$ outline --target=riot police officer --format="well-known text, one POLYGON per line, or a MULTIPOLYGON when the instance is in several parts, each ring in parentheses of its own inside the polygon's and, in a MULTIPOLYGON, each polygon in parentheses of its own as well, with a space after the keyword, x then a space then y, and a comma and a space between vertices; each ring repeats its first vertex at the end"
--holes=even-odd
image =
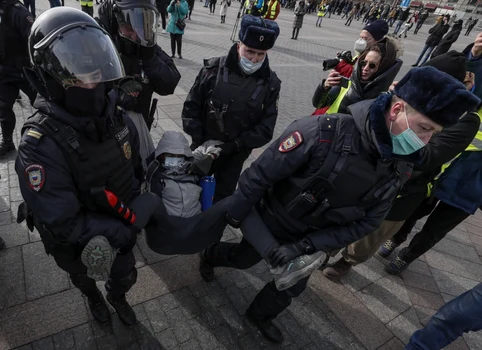
POLYGON ((117 312, 121 321, 128 325, 136 324, 135 313, 126 301, 125 294, 137 280, 133 250, 138 229, 114 211, 110 210, 107 204, 128 203, 138 190, 143 173, 138 151, 139 143, 136 129, 129 117, 115 105, 116 95, 112 89, 112 81, 124 77, 123 67, 115 47, 107 32, 101 28, 93 18, 79 10, 67 7, 57 7, 42 13, 33 25, 29 40, 29 48, 32 68, 26 71, 29 80, 39 93, 34 105, 39 111, 24 124, 15 166, 24 200, 19 216, 26 216, 29 227, 38 229, 47 253, 53 256, 58 266, 69 273, 72 282, 87 298, 93 315, 99 322, 109 322, 110 313, 103 297, 95 283, 101 273, 107 274, 107 299, 117 312))
POLYGON ((218 140, 224 142, 220 157, 213 163, 213 171, 217 181, 214 200, 218 201, 232 194, 235 189, 244 162, 254 148, 258 148, 268 143, 272 138, 278 114, 277 107, 281 82, 275 73, 270 69, 267 53, 274 45, 279 33, 279 28, 276 22, 246 14, 242 19, 239 35, 240 42, 232 46, 227 56, 205 60, 204 65, 197 77, 186 99, 182 113, 183 130, 192 137, 192 149, 209 140, 218 140))
MULTIPOLYGON (((238 227, 247 216, 256 215, 260 217, 279 246, 270 253, 270 263, 273 267, 282 266, 299 256, 319 251, 328 252, 341 248, 365 236, 380 225, 404 181, 410 176, 411 166, 419 157, 419 151, 429 140, 433 134, 447 125, 455 124, 461 115, 477 106, 480 100, 465 89, 462 83, 432 67, 412 69, 397 85, 393 94, 384 94, 373 100, 363 101, 348 107, 350 114, 337 114, 326 116, 303 118, 291 124, 241 176, 238 188, 230 200, 227 218, 231 225, 238 227)), ((306 287, 309 275, 290 288, 279 292, 273 282, 268 283, 253 300, 246 313, 249 320, 255 324, 267 338, 275 342, 282 342, 283 336, 272 320, 290 304, 293 297, 298 296, 306 287)), ((253 247, 244 239, 238 244, 221 242, 202 253, 203 265, 249 268, 262 259, 253 247)), ((243 227, 244 231, 260 230, 260 224, 252 227, 243 227)), ((204 274, 205 279, 213 276, 204 274)), ((259 222, 251 219, 245 222, 259 222)), ((266 240, 266 234, 259 238, 266 240)))
POLYGON ((31 87, 23 74, 23 67, 28 65, 29 61, 28 56, 28 38, 33 21, 32 15, 24 6, 21 2, 14 0, 0 0, 0 124, 2 132, 2 139, 0 143, 0 158, 4 157, 15 150, 13 140, 13 136, 16 120, 13 110, 14 103, 19 95, 19 90, 23 91, 33 104, 36 93, 31 87))
POLYGON ((100 5, 99 12, 99 22, 112 37, 121 57, 127 76, 134 76, 136 84, 129 83, 121 89, 126 92, 121 96, 123 106, 126 110, 141 113, 150 131, 153 120, 149 115, 152 96, 154 92, 164 96, 172 94, 180 80, 181 76, 172 59, 156 44, 157 38, 157 31, 158 11, 154 0, 107 0, 100 5))

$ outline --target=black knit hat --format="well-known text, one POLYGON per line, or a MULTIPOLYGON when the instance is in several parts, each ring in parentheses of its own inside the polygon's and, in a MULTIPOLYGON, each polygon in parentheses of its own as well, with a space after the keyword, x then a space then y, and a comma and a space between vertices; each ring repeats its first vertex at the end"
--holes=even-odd
POLYGON ((434 67, 443 72, 446 73, 461 82, 464 82, 466 73, 466 56, 462 53, 453 50, 446 53, 437 56, 433 58, 426 62, 423 66, 430 66, 434 67))
POLYGON ((375 40, 376 41, 377 41, 381 40, 384 36, 388 34, 389 28, 388 23, 384 20, 376 20, 370 24, 367 25, 362 29, 367 31, 372 35, 375 40))
POLYGON ((427 66, 411 69, 395 87, 394 94, 406 102, 417 111, 444 127, 455 124, 458 120, 465 112, 474 110, 479 104, 480 100, 475 95, 468 91, 462 83, 451 76, 433 67, 427 66))
POLYGON ((251 48, 261 50, 268 50, 273 47, 280 32, 278 24, 274 21, 261 18, 250 15, 243 15, 241 23, 241 28, 239 32, 239 40, 245 45, 251 48))

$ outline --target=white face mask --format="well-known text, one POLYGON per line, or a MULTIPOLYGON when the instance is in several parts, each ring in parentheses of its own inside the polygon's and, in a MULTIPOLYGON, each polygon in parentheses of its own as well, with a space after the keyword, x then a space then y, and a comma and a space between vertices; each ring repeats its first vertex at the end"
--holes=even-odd
POLYGON ((165 167, 168 168, 176 167, 180 165, 185 161, 184 157, 165 157, 164 164, 165 167))
POLYGON ((248 75, 250 75, 254 73, 258 70, 260 69, 263 64, 266 57, 261 61, 257 63, 252 62, 248 59, 242 56, 239 57, 241 57, 239 63, 240 68, 248 75))
POLYGON ((363 52, 366 48, 367 47, 367 43, 364 39, 360 38, 355 42, 354 49, 354 51, 359 53, 359 54, 363 52))

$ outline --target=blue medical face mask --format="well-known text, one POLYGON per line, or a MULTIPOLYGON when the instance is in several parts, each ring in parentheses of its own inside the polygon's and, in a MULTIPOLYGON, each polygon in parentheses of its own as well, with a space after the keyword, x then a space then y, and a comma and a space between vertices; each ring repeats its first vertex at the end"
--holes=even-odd
POLYGON ((407 129, 400 134, 399 135, 395 135, 391 133, 393 122, 391 123, 390 128, 390 134, 392 141, 393 148, 392 149, 392 153, 399 155, 408 155, 414 153, 419 150, 425 146, 425 144, 416 134, 409 126, 406 110, 403 112, 407 123, 407 129))
POLYGON ((239 64, 240 67, 243 71, 245 74, 250 75, 254 73, 258 70, 260 69, 263 64, 266 57, 261 61, 257 63, 252 62, 248 59, 240 55, 240 59, 239 64))
POLYGON ((179 166, 183 164, 185 160, 184 157, 165 157, 164 164, 165 167, 167 168, 171 168, 179 166))

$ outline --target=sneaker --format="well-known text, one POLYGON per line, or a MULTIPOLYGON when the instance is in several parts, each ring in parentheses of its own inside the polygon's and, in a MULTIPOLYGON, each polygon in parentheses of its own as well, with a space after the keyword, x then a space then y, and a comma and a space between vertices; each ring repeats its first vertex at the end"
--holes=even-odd
POLYGON ((384 245, 382 245, 379 249, 377 253, 377 255, 383 258, 387 258, 399 245, 395 244, 392 240, 387 240, 384 245))
POLYGON ((269 271, 274 275, 274 279, 277 289, 280 291, 287 289, 295 285, 300 280, 311 275, 312 272, 320 267, 324 260, 325 256, 325 252, 317 252, 310 255, 303 255, 296 258, 287 264, 283 266, 272 269, 269 271))
POLYGON ((164 28, 162 31, 162 34, 166 34, 166 30, 164 28))
POLYGON ((180 58, 178 59, 183 59, 182 55, 177 56, 180 58))
POLYGON ((5 158, 11 154, 16 151, 15 145, 14 145, 13 141, 9 140, 2 140, 0 143, 0 159, 5 158))
POLYGON ((350 271, 352 267, 351 263, 345 260, 342 256, 339 260, 324 269, 323 268, 323 273, 326 277, 330 279, 337 280, 344 276, 350 271))
POLYGON ((390 274, 394 275, 398 275, 402 272, 408 267, 409 263, 403 260, 398 256, 390 262, 389 265, 385 266, 385 270, 390 274))
POLYGON ((88 242, 81 255, 81 261, 87 268, 87 276, 97 281, 106 281, 110 274, 111 267, 117 253, 117 249, 112 248, 107 239, 103 236, 95 236, 88 242))

